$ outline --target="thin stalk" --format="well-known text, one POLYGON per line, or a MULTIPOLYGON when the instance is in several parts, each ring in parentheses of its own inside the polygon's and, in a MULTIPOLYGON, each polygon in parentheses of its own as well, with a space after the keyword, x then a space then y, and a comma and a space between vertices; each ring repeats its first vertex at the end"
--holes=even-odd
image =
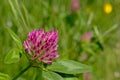
POLYGON ((31 67, 31 64, 28 65, 28 66, 16 75, 12 80, 15 80, 20 76, 31 67))

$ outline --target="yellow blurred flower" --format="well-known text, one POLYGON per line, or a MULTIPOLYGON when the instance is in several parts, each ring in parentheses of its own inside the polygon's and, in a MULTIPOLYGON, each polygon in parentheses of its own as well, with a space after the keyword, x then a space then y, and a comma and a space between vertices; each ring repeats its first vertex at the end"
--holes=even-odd
POLYGON ((112 5, 109 3, 105 3, 104 6, 104 12, 108 14, 112 12, 112 5))
POLYGON ((92 9, 89 7, 87 7, 86 11, 88 14, 92 12, 92 9))

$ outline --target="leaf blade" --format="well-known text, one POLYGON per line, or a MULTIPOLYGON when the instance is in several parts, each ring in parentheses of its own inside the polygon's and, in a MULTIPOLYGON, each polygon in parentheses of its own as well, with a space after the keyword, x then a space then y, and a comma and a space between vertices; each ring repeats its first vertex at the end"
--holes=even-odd
POLYGON ((78 78, 74 77, 67 77, 69 78, 64 78, 64 80, 80 80, 78 78))
POLYGON ((20 60, 20 56, 19 52, 20 52, 18 49, 14 48, 15 49, 11 49, 7 55, 5 56, 4 63, 9 64, 15 63, 19 61, 20 60))
POLYGON ((45 80, 64 80, 60 75, 54 72, 50 71, 43 71, 43 76, 45 80))
POLYGON ((12 79, 8 76, 10 75, 5 74, 0 72, 0 80, 10 80, 12 79))
POLYGON ((22 49, 22 43, 20 39, 11 29, 7 28, 8 31, 13 40, 14 40, 19 48, 22 49))
POLYGON ((86 72, 90 72, 91 71, 91 67, 80 63, 72 60, 62 60, 55 62, 51 65, 46 68, 52 71, 63 73, 68 74, 77 74, 86 72))

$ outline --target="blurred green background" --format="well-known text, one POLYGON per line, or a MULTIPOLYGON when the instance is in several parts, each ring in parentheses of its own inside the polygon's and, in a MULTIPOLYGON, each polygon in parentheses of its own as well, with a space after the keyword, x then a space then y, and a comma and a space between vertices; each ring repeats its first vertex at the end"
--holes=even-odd
MULTIPOLYGON (((90 77, 89 80, 120 80, 120 40, 119 36, 120 32, 120 0, 78 0, 80 5, 78 9, 74 12, 71 11, 71 8, 72 0, 4 0, 0 2, 0 72, 8 74, 12 77, 18 72, 24 68, 27 64, 27 62, 24 56, 22 56, 20 61, 19 63, 11 64, 13 65, 4 64, 4 58, 8 51, 14 47, 16 47, 16 45, 8 33, 6 29, 6 27, 8 27, 12 29, 20 38, 23 42, 27 37, 28 32, 34 29, 39 29, 44 27, 45 31, 49 31, 50 29, 54 29, 59 31, 59 48, 58 53, 60 54, 60 58, 65 59, 70 59, 78 61, 82 63, 87 64, 93 67, 93 71, 94 72, 90 73, 90 77), (81 42, 81 37, 87 32, 91 32, 93 36, 93 39, 89 42, 81 42), (105 8, 106 7, 113 9, 108 13, 104 10, 105 8), (109 4, 109 6, 105 5, 109 4)), ((32 68, 26 72, 18 79, 21 80, 40 80, 36 78, 40 75, 38 70, 32 68)), ((80 80, 84 80, 84 75, 80 73, 80 80)))

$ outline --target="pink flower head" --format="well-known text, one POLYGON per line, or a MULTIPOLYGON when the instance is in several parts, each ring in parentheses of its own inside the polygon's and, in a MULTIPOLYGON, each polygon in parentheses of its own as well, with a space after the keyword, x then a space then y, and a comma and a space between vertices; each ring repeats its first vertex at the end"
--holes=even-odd
POLYGON ((79 10, 80 5, 79 0, 72 0, 71 9, 72 12, 75 12, 79 10))
POLYGON ((85 41, 89 42, 93 37, 92 33, 90 32, 86 32, 88 33, 83 34, 81 38, 81 41, 85 41))
POLYGON ((89 80, 90 76, 90 74, 91 73, 88 72, 84 73, 84 76, 85 80, 89 80))
POLYGON ((59 56, 57 52, 57 50, 58 44, 57 46, 58 38, 58 31, 51 30, 51 31, 45 33, 43 29, 39 29, 41 30, 34 30, 31 32, 29 32, 28 36, 28 40, 24 41, 24 46, 29 55, 33 56, 34 58, 39 60, 45 63, 51 64, 52 63, 52 59, 60 57, 59 56))

